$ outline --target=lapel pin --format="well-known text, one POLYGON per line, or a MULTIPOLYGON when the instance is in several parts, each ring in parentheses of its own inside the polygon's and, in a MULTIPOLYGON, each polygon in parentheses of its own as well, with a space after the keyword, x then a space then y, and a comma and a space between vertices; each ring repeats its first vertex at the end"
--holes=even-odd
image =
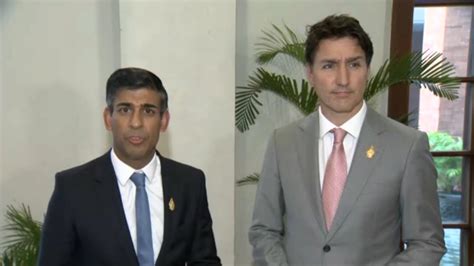
POLYGON ((370 146, 370 147, 366 152, 366 154, 367 158, 372 159, 375 154, 375 150, 374 146, 370 146))
POLYGON ((175 209, 175 203, 172 197, 171 198, 168 205, 169 205, 169 207, 170 211, 174 211, 175 209))

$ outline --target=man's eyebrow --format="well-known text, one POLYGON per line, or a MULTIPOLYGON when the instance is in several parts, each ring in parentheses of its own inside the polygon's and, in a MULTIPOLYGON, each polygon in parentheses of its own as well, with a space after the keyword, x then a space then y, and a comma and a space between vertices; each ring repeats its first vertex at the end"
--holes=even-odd
MULTIPOLYGON (((145 103, 141 105, 141 107, 150 108, 154 108, 158 109, 159 107, 157 105, 148 103, 145 103)), ((116 106, 119 107, 119 106, 132 107, 133 105, 132 103, 126 102, 120 102, 122 103, 117 103, 116 106)))
POLYGON ((128 107, 132 106, 132 104, 127 102, 119 102, 121 103, 117 103, 116 106, 123 106, 128 107))
POLYGON ((355 57, 349 58, 345 61, 348 62, 352 62, 360 60, 363 60, 364 59, 363 56, 357 56, 355 57))
POLYGON ((324 59, 320 60, 320 63, 333 63, 333 64, 338 62, 340 60, 332 59, 324 59))
POLYGON ((153 104, 146 103, 141 105, 146 108, 154 108, 158 109, 159 107, 158 106, 153 104))
MULTIPOLYGON (((338 63, 341 61, 337 59, 322 59, 321 58, 320 63, 334 63, 332 64, 338 63)), ((345 62, 352 62, 365 59, 362 57, 364 56, 354 56, 356 57, 351 57, 346 59, 345 62)))

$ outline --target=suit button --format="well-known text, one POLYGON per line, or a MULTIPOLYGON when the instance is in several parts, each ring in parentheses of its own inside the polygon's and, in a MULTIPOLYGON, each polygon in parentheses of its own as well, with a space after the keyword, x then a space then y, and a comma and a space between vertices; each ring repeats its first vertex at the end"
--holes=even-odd
POLYGON ((325 252, 329 252, 331 249, 332 248, 328 245, 326 245, 323 247, 323 251, 325 252))

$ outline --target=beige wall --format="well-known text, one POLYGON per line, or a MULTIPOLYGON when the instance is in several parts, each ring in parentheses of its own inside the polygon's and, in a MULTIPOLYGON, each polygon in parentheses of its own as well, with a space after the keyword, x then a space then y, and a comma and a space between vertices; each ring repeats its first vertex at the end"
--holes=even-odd
MULTIPOLYGON (((369 34, 374 44, 374 55, 372 66, 375 70, 389 55, 389 46, 391 7, 392 0, 291 0, 272 1, 264 0, 243 0, 237 2, 237 14, 236 79, 237 85, 246 85, 248 75, 255 70, 255 43, 257 43, 263 29, 270 29, 272 23, 281 26, 285 23, 305 38, 305 27, 318 21, 331 14, 347 13, 357 18, 369 34)), ((269 136, 273 130, 301 117, 298 111, 275 95, 269 93, 265 93, 259 98, 264 104, 255 126, 245 133, 236 132, 236 152, 235 177, 238 179, 255 172, 260 172, 263 157, 269 136)), ((251 260, 251 251, 247 234, 250 223, 256 189, 255 185, 236 187, 235 254, 237 265, 249 265, 251 260)), ((293 77, 304 78, 304 68, 287 60, 282 60, 269 67, 278 73, 292 73, 293 77)), ((375 104, 377 109, 383 113, 386 113, 386 96, 384 95, 375 104)))
POLYGON ((113 1, 1 1, 1 52, 0 69, 1 74, 0 101, 1 148, 0 155, 0 227, 4 221, 3 216, 6 204, 29 204, 35 217, 42 220, 53 186, 55 172, 84 162, 104 152, 108 146, 106 134, 102 124, 101 116, 104 100, 104 84, 108 74, 119 66, 118 33, 118 9, 113 1))

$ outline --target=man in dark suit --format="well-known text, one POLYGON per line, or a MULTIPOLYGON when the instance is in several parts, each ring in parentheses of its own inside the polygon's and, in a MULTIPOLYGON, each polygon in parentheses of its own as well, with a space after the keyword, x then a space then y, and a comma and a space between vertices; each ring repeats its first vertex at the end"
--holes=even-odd
POLYGON ((49 204, 43 228, 39 258, 39 266, 74 265, 92 266, 97 265, 138 265, 142 266, 161 265, 221 265, 216 249, 212 228, 212 222, 208 207, 204 173, 200 170, 163 157, 156 149, 160 133, 166 130, 170 117, 167 105, 167 94, 160 79, 149 71, 137 68, 123 68, 114 72, 107 81, 107 106, 104 111, 105 126, 113 134, 113 148, 102 156, 80 166, 60 172, 56 176, 55 188, 49 204))
POLYGON ((255 265, 406 265, 438 265, 446 249, 444 240, 436 188, 436 170, 430 153, 427 134, 405 126, 379 114, 368 106, 363 99, 373 52, 372 42, 357 20, 347 15, 331 15, 309 28, 305 54, 308 80, 318 95, 319 107, 314 113, 285 127, 275 130, 269 142, 257 193, 252 225, 249 234, 255 265), (400 240, 405 244, 405 248, 400 250, 400 240))

